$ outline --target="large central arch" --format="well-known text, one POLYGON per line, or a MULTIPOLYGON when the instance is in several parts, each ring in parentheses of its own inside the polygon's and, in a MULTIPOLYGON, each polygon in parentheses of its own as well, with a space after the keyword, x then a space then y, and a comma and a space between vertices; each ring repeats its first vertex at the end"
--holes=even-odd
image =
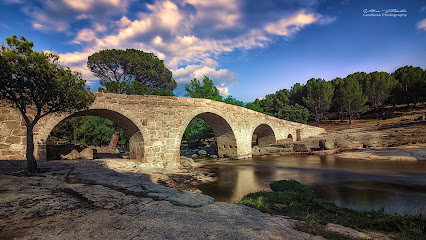
POLYGON ((55 126, 61 122, 67 119, 75 117, 84 116, 96 116, 105 118, 110 120, 119 125, 124 131, 126 136, 129 140, 130 150, 130 158, 143 162, 144 160, 144 139, 142 134, 138 126, 131 120, 127 117, 120 113, 116 111, 105 109, 89 109, 87 110, 79 111, 67 116, 57 116, 54 124, 43 126, 39 131, 37 135, 38 141, 39 150, 38 155, 43 159, 47 159, 46 144, 46 140, 55 126))
POLYGON ((237 145, 236 136, 235 138, 234 132, 227 120, 221 116, 215 113, 209 112, 203 112, 189 119, 184 126, 182 133, 180 135, 179 146, 183 136, 183 133, 191 120, 195 117, 198 117, 204 120, 212 129, 216 139, 218 151, 218 156, 223 157, 238 158, 237 145))

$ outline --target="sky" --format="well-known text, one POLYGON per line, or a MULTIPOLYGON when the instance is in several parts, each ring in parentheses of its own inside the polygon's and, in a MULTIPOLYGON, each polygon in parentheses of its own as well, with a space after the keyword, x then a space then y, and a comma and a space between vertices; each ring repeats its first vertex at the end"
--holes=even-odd
POLYGON ((247 103, 283 88, 290 89, 294 83, 305 83, 311 78, 321 78, 328 80, 360 71, 368 72, 379 71, 393 72, 399 67, 410 65, 426 68, 426 1, 414 0, 385 1, 337 0, 159 0, 138 1, 129 0, 0 0, 0 42, 13 35, 24 36, 33 43, 36 51, 51 51, 59 55, 62 64, 82 73, 92 91, 98 91, 99 81, 86 66, 88 56, 103 49, 120 49, 133 48, 153 53, 164 61, 166 67, 171 70, 178 86, 173 92, 178 96, 185 96, 184 85, 194 78, 201 80, 207 75, 212 80, 225 98, 230 95, 247 103))

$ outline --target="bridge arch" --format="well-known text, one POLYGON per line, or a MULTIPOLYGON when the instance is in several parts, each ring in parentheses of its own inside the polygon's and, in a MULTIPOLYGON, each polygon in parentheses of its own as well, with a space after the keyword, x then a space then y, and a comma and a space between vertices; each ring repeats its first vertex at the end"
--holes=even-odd
POLYGON ((35 147, 35 152, 39 159, 47 159, 46 142, 47 139, 54 127, 64 120, 75 117, 84 116, 99 116, 110 120, 119 125, 123 130, 129 140, 130 150, 130 158, 143 162, 145 161, 145 154, 144 137, 142 137, 148 135, 142 133, 144 129, 140 125, 140 121, 135 117, 128 113, 119 109, 114 110, 102 108, 91 108, 89 109, 80 111, 69 114, 54 115, 48 118, 36 125, 37 127, 35 132, 37 132, 34 137, 35 147))
POLYGON ((266 147, 272 144, 276 144, 277 142, 276 135, 274 131, 270 125, 266 124, 259 124, 254 130, 252 136, 252 141, 255 140, 257 145, 262 148, 262 147, 266 147), (254 136, 256 136, 256 139, 253 139, 254 136))
POLYGON ((177 143, 180 149, 181 142, 185 130, 193 118, 198 117, 202 119, 210 126, 214 133, 216 139, 217 145, 218 156, 223 157, 238 158, 238 146, 234 128, 229 124, 230 122, 226 117, 219 113, 213 110, 209 111, 203 111, 192 114, 186 118, 183 122, 183 127, 178 135, 178 139, 177 143))

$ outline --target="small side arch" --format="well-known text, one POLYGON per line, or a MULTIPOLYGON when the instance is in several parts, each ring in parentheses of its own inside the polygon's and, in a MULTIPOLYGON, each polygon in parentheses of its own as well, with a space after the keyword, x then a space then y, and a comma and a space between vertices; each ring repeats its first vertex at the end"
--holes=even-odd
POLYGON ((273 130, 269 125, 265 124, 259 124, 255 129, 253 133, 253 137, 255 134, 256 138, 256 146, 257 144, 260 148, 265 147, 266 147, 272 144, 276 144, 277 142, 275 134, 273 130))

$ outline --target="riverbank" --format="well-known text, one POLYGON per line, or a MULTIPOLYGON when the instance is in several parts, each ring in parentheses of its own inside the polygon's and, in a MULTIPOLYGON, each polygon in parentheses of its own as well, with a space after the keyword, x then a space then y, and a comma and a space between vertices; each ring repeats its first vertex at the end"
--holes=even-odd
POLYGON ((297 225, 297 229, 303 231, 313 234, 318 234, 328 239, 420 239, 426 239, 426 218, 424 210, 414 215, 406 215, 390 214, 386 213, 382 210, 360 211, 337 206, 334 203, 321 199, 314 190, 293 180, 282 180, 273 182, 269 185, 272 191, 262 191, 249 194, 243 197, 240 203, 274 215, 282 215, 303 221, 297 225), (346 227, 339 226, 335 224, 340 224, 346 227))
POLYGON ((151 182, 150 174, 132 172, 122 173, 106 168, 105 163, 94 160, 56 161, 39 161, 40 174, 26 175, 20 171, 25 168, 26 161, 6 161, 0 161, 0 239, 166 239, 323 239, 294 229, 296 221, 282 216, 273 216, 245 206, 219 202, 208 196, 169 188, 151 182))

